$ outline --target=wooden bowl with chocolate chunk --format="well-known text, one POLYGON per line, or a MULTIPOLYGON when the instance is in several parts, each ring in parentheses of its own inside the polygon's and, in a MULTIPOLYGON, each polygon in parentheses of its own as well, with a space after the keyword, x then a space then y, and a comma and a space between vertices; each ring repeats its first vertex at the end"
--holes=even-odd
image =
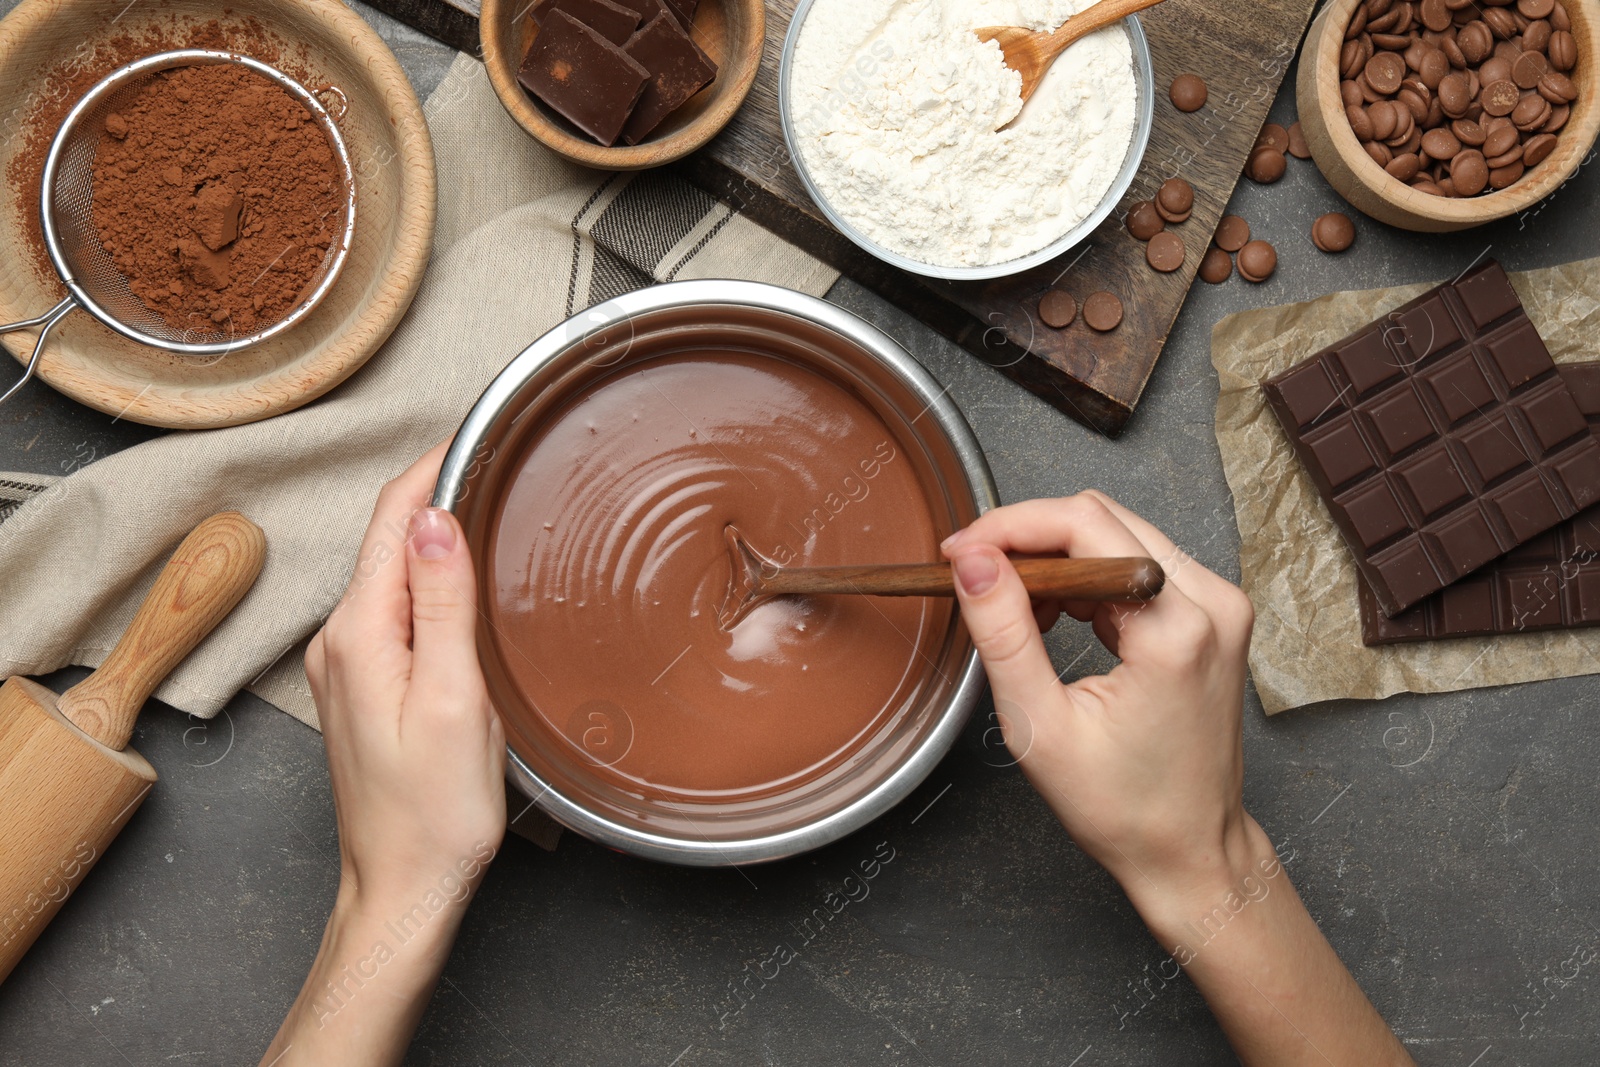
POLYGON ((1311 26, 1300 60, 1297 87, 1298 113, 1315 162, 1330 184, 1357 209, 1380 221, 1417 232, 1455 231, 1530 211, 1577 171, 1600 133, 1600 0, 1330 0, 1311 26))
POLYGON ((513 0, 483 0, 480 19, 482 54, 494 89, 509 114, 531 136, 567 159, 586 166, 616 170, 640 170, 672 162, 703 146, 724 127, 746 98, 759 66, 765 40, 764 0, 513 0))

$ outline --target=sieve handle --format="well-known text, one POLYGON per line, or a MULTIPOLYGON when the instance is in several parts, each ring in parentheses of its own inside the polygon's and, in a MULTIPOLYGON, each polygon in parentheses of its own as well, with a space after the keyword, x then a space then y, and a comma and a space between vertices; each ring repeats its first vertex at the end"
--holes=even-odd
POLYGON ((51 331, 58 322, 79 305, 74 297, 68 296, 43 315, 0 326, 0 334, 37 327, 42 327, 24 371, 22 377, 0 395, 0 405, 4 403, 30 380, 34 374, 51 331))

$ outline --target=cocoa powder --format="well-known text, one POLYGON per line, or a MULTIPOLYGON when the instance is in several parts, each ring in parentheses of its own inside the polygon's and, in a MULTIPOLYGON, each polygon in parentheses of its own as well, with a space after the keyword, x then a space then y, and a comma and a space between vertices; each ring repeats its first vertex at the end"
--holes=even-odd
POLYGON ((176 68, 153 75, 133 98, 106 117, 92 169, 92 216, 103 246, 129 281, 132 291, 176 329, 206 328, 244 335, 269 325, 294 309, 342 227, 345 186, 327 137, 301 103, 258 73, 230 63, 176 68))
POLYGON ((273 66, 315 90, 321 77, 308 62, 304 45, 284 39, 252 17, 227 14, 202 20, 159 9, 154 10, 144 6, 145 23, 130 27, 133 20, 107 17, 97 25, 83 25, 83 41, 69 54, 61 55, 31 86, 27 95, 0 118, 0 132, 7 161, 5 175, 10 191, 7 206, 28 250, 27 261, 41 281, 54 290, 60 283, 45 250, 39 212, 41 180, 45 159, 65 116, 89 88, 120 66, 153 53, 182 48, 208 48, 244 54, 273 66))

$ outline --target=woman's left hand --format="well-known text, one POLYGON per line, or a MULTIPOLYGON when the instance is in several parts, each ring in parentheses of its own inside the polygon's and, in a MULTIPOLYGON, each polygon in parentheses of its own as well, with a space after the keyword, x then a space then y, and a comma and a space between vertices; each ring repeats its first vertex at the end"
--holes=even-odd
POLYGON ((449 512, 427 506, 446 447, 443 443, 382 489, 347 592, 309 646, 305 665, 325 735, 338 821, 342 866, 341 894, 357 907, 398 906, 454 877, 463 895, 499 845, 506 826, 504 729, 488 698, 476 648, 477 607, 474 568, 459 524, 449 512))
POLYGON ((303 1063, 372 1067, 400 1062, 450 951, 466 907, 503 838, 506 825, 504 730, 487 694, 476 650, 477 605, 475 572, 460 526, 448 512, 426 507, 447 446, 440 445, 382 489, 346 594, 308 648, 305 665, 325 736, 340 841, 341 875, 338 896, 309 976, 262 1062, 282 1067, 303 1063))

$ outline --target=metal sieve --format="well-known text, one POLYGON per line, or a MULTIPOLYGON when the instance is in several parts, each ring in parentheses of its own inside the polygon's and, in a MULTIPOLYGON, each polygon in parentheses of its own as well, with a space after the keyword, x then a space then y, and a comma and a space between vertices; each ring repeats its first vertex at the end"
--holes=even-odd
POLYGON ((342 268, 350 246, 355 216, 354 185, 349 154, 335 120, 314 94, 282 72, 255 59, 222 50, 188 49, 158 53, 120 67, 92 87, 67 115, 50 148, 43 171, 40 211, 45 248, 69 295, 43 315, 0 326, 0 334, 37 327, 41 329, 22 378, 0 395, 1 404, 31 379, 51 331, 70 312, 80 306, 107 327, 136 342, 178 354, 216 356, 242 349, 285 331, 308 315, 328 292, 342 268), (177 67, 223 63, 239 64, 272 81, 301 103, 325 133, 333 150, 345 190, 342 224, 299 304, 284 317, 248 335, 235 335, 227 325, 204 319, 184 330, 174 327, 133 293, 125 276, 102 245, 92 215, 93 191, 92 166, 106 116, 126 105, 154 73, 177 67))

